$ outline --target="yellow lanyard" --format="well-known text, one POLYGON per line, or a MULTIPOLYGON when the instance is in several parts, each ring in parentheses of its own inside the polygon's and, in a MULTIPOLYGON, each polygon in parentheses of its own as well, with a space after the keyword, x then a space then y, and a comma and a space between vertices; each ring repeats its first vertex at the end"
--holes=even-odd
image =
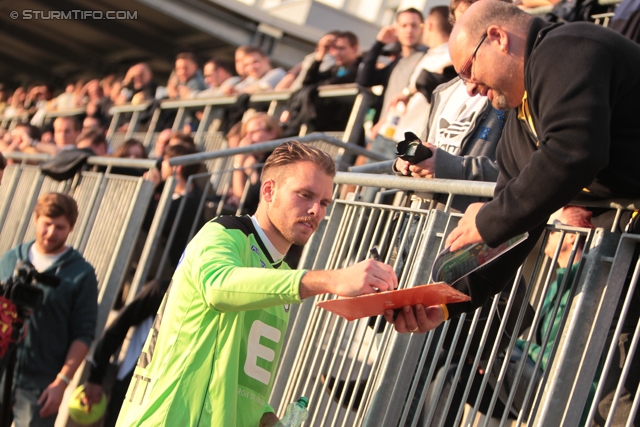
POLYGON ((518 108, 518 119, 524 121, 528 126, 531 135, 535 141, 535 146, 537 147, 539 146, 539 142, 536 130, 534 125, 532 116, 530 111, 527 92, 525 90, 521 105, 518 108))

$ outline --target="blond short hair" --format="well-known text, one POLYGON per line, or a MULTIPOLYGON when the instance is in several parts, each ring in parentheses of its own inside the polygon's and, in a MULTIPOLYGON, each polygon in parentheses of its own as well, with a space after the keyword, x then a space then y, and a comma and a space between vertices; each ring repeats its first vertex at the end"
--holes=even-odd
POLYGON ((273 176, 275 170, 300 162, 310 162, 316 165, 328 175, 334 178, 336 171, 335 162, 327 153, 321 150, 307 144, 303 144, 297 141, 290 141, 279 145, 266 160, 262 172, 261 179, 263 182, 273 176))

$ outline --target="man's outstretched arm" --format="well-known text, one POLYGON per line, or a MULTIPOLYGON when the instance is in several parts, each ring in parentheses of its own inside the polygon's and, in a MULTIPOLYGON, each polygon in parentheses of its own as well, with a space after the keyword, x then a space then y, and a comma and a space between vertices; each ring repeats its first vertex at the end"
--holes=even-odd
POLYGON ((354 296, 395 289, 398 287, 397 278, 393 269, 390 265, 379 262, 372 259, 368 259, 345 269, 329 270, 308 271, 302 278, 300 285, 300 298, 303 299, 316 295, 329 293, 344 296, 354 296))

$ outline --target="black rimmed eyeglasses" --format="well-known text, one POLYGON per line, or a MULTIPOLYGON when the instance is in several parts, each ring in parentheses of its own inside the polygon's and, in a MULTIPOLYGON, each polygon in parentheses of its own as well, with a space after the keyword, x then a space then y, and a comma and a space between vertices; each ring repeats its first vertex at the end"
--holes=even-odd
POLYGON ((470 70, 472 62, 476 55, 479 49, 487 37, 489 33, 485 33, 482 37, 477 45, 474 50, 473 53, 469 58, 461 69, 458 75, 464 83, 469 83, 469 79, 471 79, 471 74, 470 70))

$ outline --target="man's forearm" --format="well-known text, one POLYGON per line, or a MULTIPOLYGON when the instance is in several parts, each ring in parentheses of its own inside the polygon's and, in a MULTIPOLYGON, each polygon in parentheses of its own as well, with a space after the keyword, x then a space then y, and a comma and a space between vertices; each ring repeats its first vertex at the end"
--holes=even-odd
POLYGON ((48 154, 53 156, 57 154, 60 150, 59 149, 55 144, 49 143, 37 142, 34 147, 37 151, 48 154))
POLYGON ((65 376, 67 379, 71 380, 75 374, 78 368, 87 355, 89 349, 87 345, 83 342, 78 340, 74 340, 71 344, 66 357, 65 363, 60 371, 61 376, 65 376))
POLYGON ((314 296, 327 293, 335 293, 329 289, 331 282, 333 281, 331 276, 335 274, 335 270, 331 271, 317 270, 319 271, 309 271, 302 277, 299 289, 300 299, 303 299, 314 296))
POLYGON ((397 288, 397 279, 392 266, 371 259, 369 259, 343 269, 329 270, 307 271, 300 280, 299 291, 300 299, 327 293, 350 297, 397 288))

